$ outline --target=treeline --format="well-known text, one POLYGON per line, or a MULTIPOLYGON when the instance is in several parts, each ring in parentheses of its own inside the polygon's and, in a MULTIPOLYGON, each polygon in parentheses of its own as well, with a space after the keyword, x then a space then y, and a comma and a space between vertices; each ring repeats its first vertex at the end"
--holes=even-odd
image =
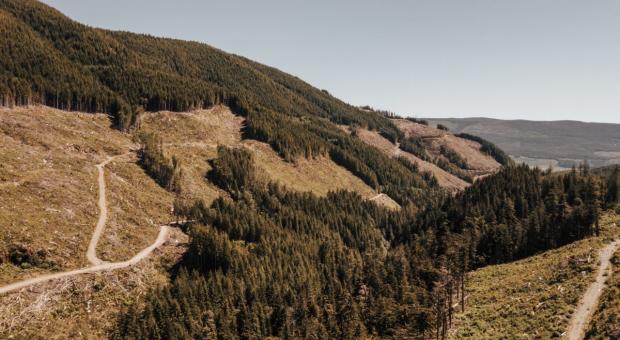
POLYGON ((410 153, 421 159, 426 161, 433 162, 432 157, 428 154, 427 150, 427 146, 424 142, 422 138, 418 137, 409 137, 400 141, 400 145, 399 146, 402 150, 410 153))
POLYGON ((349 192, 334 192, 322 198, 309 193, 292 192, 278 184, 257 182, 251 154, 243 149, 220 148, 209 177, 230 193, 232 199, 218 199, 210 206, 197 201, 176 210, 183 218, 195 221, 188 227, 191 243, 170 285, 150 292, 144 308, 132 304, 119 318, 113 338, 262 338, 271 336, 286 338, 333 338, 352 339, 368 337, 403 338, 445 338, 456 308, 466 308, 463 292, 467 271, 488 264, 510 261, 596 233, 596 223, 610 180, 590 175, 586 170, 576 170, 565 175, 550 175, 523 166, 506 168, 455 196, 429 191, 418 206, 408 205, 399 211, 390 211, 349 192))
POLYGON ((415 123, 424 125, 428 126, 429 124, 430 123, 426 120, 412 117, 406 117, 405 119, 415 123))
POLYGON ((161 137, 155 134, 140 133, 138 137, 141 147, 138 153, 139 158, 138 162, 151 177, 159 184, 167 190, 178 193, 181 191, 181 183, 183 175, 182 168, 176 157, 168 158, 164 152, 163 141, 161 137))
POLYGON ((444 145, 441 145, 440 150, 440 154, 444 156, 449 162, 462 169, 468 169, 469 167, 465 159, 452 149, 444 145))
POLYGON ((507 166, 513 162, 511 158, 502 150, 494 144, 480 137, 473 135, 465 133, 460 133, 455 136, 462 138, 470 140, 477 142, 481 144, 481 151, 493 157, 496 161, 504 166, 507 166))
POLYGON ((8 104, 40 103, 67 110, 100 111, 110 113, 116 126, 126 131, 135 128, 142 110, 152 111, 163 110, 182 111, 208 107, 217 104, 227 104, 234 113, 246 118, 244 137, 267 142, 285 159, 291 161, 300 157, 310 158, 328 155, 376 189, 394 194, 393 198, 402 203, 412 200, 414 189, 425 189, 428 176, 413 172, 410 168, 355 141, 330 123, 354 125, 378 131, 393 142, 402 139, 402 133, 388 119, 377 113, 364 111, 342 102, 325 91, 318 90, 295 77, 238 56, 228 54, 203 44, 121 32, 112 32, 91 28, 74 22, 52 9, 35 1, 3 0, 0 4, 0 13, 10 24, 1 23, 0 58, 0 84, 13 84, 10 91, 0 85, 0 97, 22 98, 8 104), (394 175, 382 174, 383 169, 394 170, 394 175))
POLYGON ((437 157, 435 160, 435 164, 439 166, 440 168, 457 177, 469 183, 473 183, 474 179, 470 174, 466 171, 469 167, 465 159, 452 149, 444 145, 441 145, 440 150, 440 155, 444 157, 437 157))
POLYGON ((583 170, 575 170, 563 175, 546 174, 537 169, 530 169, 525 165, 506 167, 496 174, 476 183, 462 193, 445 201, 440 214, 435 207, 428 207, 417 222, 420 227, 440 230, 446 228, 446 232, 460 233, 464 230, 471 230, 476 238, 476 256, 472 258, 472 263, 476 266, 501 263, 526 257, 541 251, 557 247, 594 234, 598 232, 598 222, 604 199, 611 188, 607 187, 604 179, 590 174, 583 170))
POLYGON ((423 138, 410 136, 401 140, 399 146, 401 150, 408 152, 423 160, 434 164, 449 173, 470 183, 474 182, 472 176, 465 171, 468 167, 466 160, 453 150, 443 145, 440 148, 440 154, 444 157, 432 157, 427 150, 431 147, 425 142, 423 138))

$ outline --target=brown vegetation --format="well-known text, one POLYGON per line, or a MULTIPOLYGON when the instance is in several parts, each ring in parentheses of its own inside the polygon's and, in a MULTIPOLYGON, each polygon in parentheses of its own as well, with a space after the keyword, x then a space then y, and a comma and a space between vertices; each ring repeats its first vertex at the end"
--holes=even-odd
MULTIPOLYGON (((20 245, 25 245, 27 252, 40 255, 45 261, 36 260, 19 263, 4 262, 0 266, 0 282, 6 283, 42 272, 81 267, 86 265, 85 251, 97 218, 97 173, 95 165, 110 155, 126 153, 132 146, 132 141, 125 135, 109 128, 109 119, 104 115, 69 113, 42 107, 0 110, 0 194, 3 198, 0 202, 0 223, 3 233, 0 243, 0 249, 3 254, 20 245)), ((171 199, 149 179, 138 166, 131 162, 118 167, 112 164, 109 175, 111 205, 120 204, 120 209, 112 207, 109 232, 100 248, 103 254, 110 254, 110 259, 120 258, 138 250, 156 235, 158 223, 170 218, 165 216, 170 209, 161 210, 165 206, 171 204, 171 199), (121 211, 123 206, 141 207, 131 217, 121 211), (124 239, 125 245, 123 249, 107 249, 119 241, 114 238, 124 239)))
MULTIPOLYGON (((341 189, 355 191, 367 198, 374 197, 377 193, 360 179, 344 168, 339 166, 327 157, 321 156, 314 158, 300 158, 293 162, 287 162, 273 150, 269 144, 250 139, 242 140, 243 118, 235 115, 225 106, 220 105, 207 110, 202 110, 185 113, 166 112, 148 113, 144 115, 141 124, 141 131, 158 133, 164 140, 164 151, 178 158, 183 165, 184 174, 182 188, 182 196, 188 199, 199 198, 210 204, 217 196, 224 193, 214 185, 205 181, 205 175, 211 168, 208 161, 217 157, 217 146, 242 147, 252 151, 259 173, 266 180, 276 181, 296 191, 309 191, 324 197, 328 192, 341 189)), ((398 205, 390 199, 377 201, 377 203, 393 207, 398 205)))
POLYGON ((375 147, 392 157, 402 156, 414 163, 417 164, 420 170, 430 172, 434 175, 437 180, 439 185, 449 190, 456 191, 466 188, 469 184, 461 179, 449 173, 432 163, 425 161, 410 153, 401 150, 397 145, 392 143, 377 132, 359 128, 356 131, 357 136, 366 143, 375 147))
POLYGON ((475 177, 487 175, 498 170, 501 165, 491 156, 480 151, 481 145, 477 142, 458 137, 449 132, 418 123, 405 119, 392 119, 392 122, 408 137, 417 137, 425 139, 429 146, 428 150, 436 157, 440 157, 440 151, 441 147, 446 147, 454 151, 467 162, 467 171, 475 177))

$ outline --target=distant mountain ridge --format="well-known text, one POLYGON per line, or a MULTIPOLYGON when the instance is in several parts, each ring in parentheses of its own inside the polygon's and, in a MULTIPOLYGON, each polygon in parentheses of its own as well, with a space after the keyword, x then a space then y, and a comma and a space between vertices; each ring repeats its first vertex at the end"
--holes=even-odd
POLYGON ((441 124, 446 126, 455 133, 467 133, 480 136, 496 144, 516 159, 532 165, 562 167, 569 167, 576 163, 586 160, 593 166, 603 166, 613 164, 620 164, 620 124, 604 123, 591 123, 565 120, 558 121, 503 120, 487 118, 434 118, 427 120, 433 125, 441 124))

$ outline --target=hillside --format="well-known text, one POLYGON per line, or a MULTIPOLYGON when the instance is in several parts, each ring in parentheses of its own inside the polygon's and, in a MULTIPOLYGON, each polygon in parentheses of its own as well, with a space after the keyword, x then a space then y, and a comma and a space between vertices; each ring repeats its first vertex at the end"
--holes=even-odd
POLYGON ((446 338, 453 315, 452 299, 471 289, 468 272, 519 260, 576 242, 595 242, 602 211, 618 205, 619 173, 594 174, 585 168, 555 175, 513 164, 499 147, 475 135, 454 135, 419 122, 347 104, 293 76, 203 44, 93 28, 75 22, 49 7, 32 0, 0 0, 0 161, 0 227, 7 231, 0 240, 0 337, 152 339, 201 338, 235 339, 278 338, 446 338))
MULTIPOLYGON (((598 263, 599 250, 620 236, 620 216, 616 214, 607 214, 602 221, 602 236, 587 239, 513 263, 486 267, 470 273, 470 285, 466 292, 466 311, 458 313, 455 318, 451 339, 495 339, 509 334, 526 338, 559 338, 566 335, 571 315, 588 286, 594 279, 598 263)), ((614 331, 614 326, 603 326, 606 318, 612 318, 613 305, 601 308, 608 311, 602 313, 596 312, 592 334, 603 334, 602 330, 595 331, 594 327, 606 328, 608 332, 614 331)), ((602 306, 618 302, 611 299, 616 290, 613 287, 606 297, 609 301, 602 306)))
POLYGON ((616 251, 611 261, 612 265, 608 286, 603 292, 600 303, 594 314, 589 326, 585 334, 585 339, 612 339, 620 337, 620 251, 616 251))
MULTIPOLYGON (((127 153, 136 146, 127 135, 109 128, 110 123, 107 115, 97 114, 70 113, 48 108, 21 108, 16 109, 0 109, 0 194, 3 198, 0 204, 0 222, 3 232, 0 241, 0 286, 41 275, 81 268, 88 265, 85 254, 97 217, 97 165, 110 156, 120 155, 106 166, 105 178, 109 211, 105 230, 97 246, 97 255, 104 261, 126 261, 156 239, 159 225, 167 223, 173 218, 169 211, 174 197, 158 186, 135 162, 135 154, 127 153)), ((145 288, 143 281, 165 282, 158 261, 143 263, 133 270, 96 274, 50 283, 17 293, 0 296, 0 337, 35 334, 48 337, 74 337, 90 328, 109 327, 116 309, 131 300, 145 288)), ((158 258, 178 258, 176 247, 168 247, 158 258)))
POLYGON ((207 109, 216 104, 225 104, 234 114, 245 118, 244 137, 267 143, 287 162, 302 158, 328 157, 353 173, 374 189, 385 193, 401 204, 411 198, 413 191, 403 192, 402 180, 408 183, 406 187, 424 188, 428 185, 421 175, 406 166, 347 137, 334 124, 354 125, 380 132, 394 142, 403 138, 403 133, 388 119, 379 114, 358 109, 335 98, 325 91, 319 90, 296 78, 274 69, 202 44, 121 32, 112 32, 91 28, 72 21, 53 9, 34 1, 3 0, 0 4, 0 13, 3 17, 0 40, 1 55, 0 96, 4 105, 43 104, 60 109, 93 112, 105 112, 112 115, 114 125, 121 130, 128 131, 137 128, 141 111, 187 111, 195 109, 207 109))
POLYGON ((558 169, 571 167, 586 159, 595 167, 613 164, 620 164, 620 125, 616 124, 592 123, 573 121, 551 121, 503 120, 484 118, 444 118, 440 119, 427 119, 432 125, 443 124, 455 133, 468 133, 482 137, 496 144, 517 160, 533 166, 537 165, 545 168, 551 165, 558 169))

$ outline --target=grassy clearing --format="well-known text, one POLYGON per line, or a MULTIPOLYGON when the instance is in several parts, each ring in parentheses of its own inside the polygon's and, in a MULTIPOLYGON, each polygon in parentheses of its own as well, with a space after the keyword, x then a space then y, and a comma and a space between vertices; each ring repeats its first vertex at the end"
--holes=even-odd
MULTIPOLYGON (((108 116, 59 111, 44 107, 0 109, 0 234, 0 285, 54 271, 74 269, 88 265, 85 253, 99 214, 96 203, 98 194, 96 165, 108 156, 127 153, 134 145, 130 136, 111 129, 108 116), (36 262, 31 259, 16 265, 11 258, 16 247, 31 257, 36 256, 36 262)), ((113 320, 120 307, 138 298, 149 288, 168 279, 160 267, 163 260, 169 267, 182 252, 174 243, 157 252, 158 258, 141 262, 138 266, 124 270, 79 276, 37 285, 23 291, 0 296, 0 338, 58 338, 105 337, 105 329, 113 320)), ((117 159, 105 167, 108 204, 108 223, 98 247, 99 256, 104 260, 115 261, 128 259, 156 238, 159 224, 170 221, 171 194, 160 188, 135 162, 131 155, 117 159)), ((182 234, 175 237, 182 239, 182 234)))
POLYGON ((426 138, 432 140, 430 151, 434 156, 439 156, 441 146, 449 147, 466 160, 470 169, 481 172, 481 174, 493 172, 497 170, 501 165, 492 157, 480 151, 481 145, 477 142, 457 137, 452 134, 439 129, 417 123, 404 119, 392 119, 393 123, 408 136, 426 138))
POLYGON ((208 204, 224 193, 215 186, 205 180, 205 175, 210 169, 209 160, 217 157, 217 144, 230 145, 237 145, 241 139, 241 131, 243 124, 243 119, 234 115, 225 106, 216 106, 209 110, 201 110, 188 113, 168 112, 146 113, 141 121, 141 130, 150 133, 156 133, 164 139, 164 149, 169 155, 173 155, 179 159, 183 167, 184 176, 181 185, 183 189, 182 196, 189 199, 202 199, 208 204))
POLYGON ((262 173, 266 174, 268 178, 276 180, 294 190, 301 191, 311 191, 318 195, 325 195, 330 191, 342 189, 359 192, 363 197, 373 197, 377 193, 360 179, 347 170, 339 166, 330 159, 323 157, 316 159, 300 159, 293 164, 283 161, 271 148, 268 144, 252 140, 247 140, 242 143, 246 148, 252 151, 255 157, 255 161, 262 173))
POLYGON ((0 198, 0 227, 3 231, 0 241, 0 251, 4 269, 0 273, 0 285, 30 275, 31 271, 12 268, 9 260, 11 248, 22 245, 29 252, 44 254, 46 265, 41 266, 40 271, 75 268, 86 265, 85 252, 98 215, 97 202, 97 172, 95 165, 109 155, 119 154, 128 150, 131 141, 125 136, 109 128, 109 122, 106 116, 69 113, 39 107, 26 109, 0 110, 0 198))
POLYGON ((171 210, 173 199, 173 195, 167 192, 149 177, 144 172, 136 163, 135 156, 131 153, 130 155, 116 160, 108 164, 105 168, 108 205, 108 220, 106 228, 97 248, 97 254, 102 260, 114 262, 127 260, 152 243, 157 237, 160 225, 169 223, 172 219, 171 210))
POLYGON ((620 216, 610 214, 603 217, 603 231, 601 236, 587 239, 516 262, 483 268, 470 274, 467 286, 467 307, 465 313, 457 314, 454 328, 451 333, 452 338, 490 339, 513 338, 525 339, 538 338, 544 339, 561 337, 565 331, 571 316, 581 296, 593 279, 597 265, 598 252, 605 243, 620 235, 620 229, 614 224, 620 221, 620 216))

